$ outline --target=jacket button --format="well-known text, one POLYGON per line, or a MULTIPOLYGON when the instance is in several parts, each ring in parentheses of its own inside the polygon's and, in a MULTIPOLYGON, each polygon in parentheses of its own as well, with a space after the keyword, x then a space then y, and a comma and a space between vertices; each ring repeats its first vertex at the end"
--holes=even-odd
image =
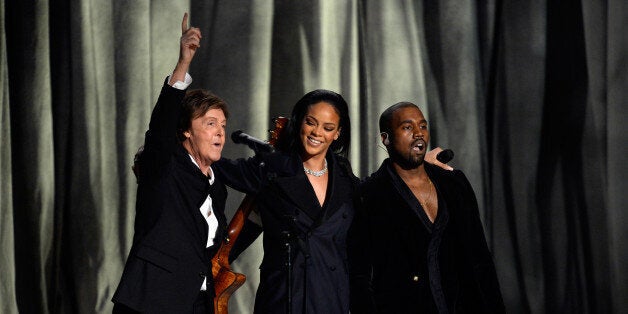
POLYGON ((414 275, 412 279, 414 282, 418 282, 419 280, 419 278, 416 274, 415 277, 414 275))
POLYGON ((332 271, 335 271, 336 269, 336 267, 335 266, 331 266, 328 268, 332 271))
POLYGON ((201 271, 200 273, 199 271, 199 275, 198 273, 199 277, 205 278, 203 277, 206 277, 206 274, 205 273, 201 271))

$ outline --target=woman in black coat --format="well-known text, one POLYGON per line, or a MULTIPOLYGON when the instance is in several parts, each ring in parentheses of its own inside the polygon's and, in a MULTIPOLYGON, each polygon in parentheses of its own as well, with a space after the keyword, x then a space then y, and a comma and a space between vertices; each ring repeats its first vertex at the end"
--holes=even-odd
POLYGON ((242 192, 256 195, 257 208, 263 224, 264 237, 263 241, 264 251, 260 282, 256 296, 255 313, 285 313, 290 305, 291 313, 349 313, 349 283, 347 266, 346 235, 354 214, 352 193, 359 180, 353 174, 346 157, 350 142, 350 124, 347 104, 340 94, 326 90, 315 90, 304 95, 295 105, 290 120, 276 146, 277 152, 259 154, 249 159, 227 160, 223 159, 216 164, 217 175, 228 185, 242 192))

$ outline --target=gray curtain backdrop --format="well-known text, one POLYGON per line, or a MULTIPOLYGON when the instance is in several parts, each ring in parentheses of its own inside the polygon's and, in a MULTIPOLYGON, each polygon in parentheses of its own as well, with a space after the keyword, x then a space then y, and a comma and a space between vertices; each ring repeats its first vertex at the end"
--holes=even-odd
MULTIPOLYGON (((210 89, 228 101, 232 115, 228 128, 266 138, 272 116, 289 115, 291 106, 306 92, 321 87, 342 93, 350 105, 353 137, 350 158, 356 174, 363 177, 375 170, 386 155, 378 138, 377 120, 382 109, 404 99, 421 105, 431 124, 432 146, 450 147, 457 153, 452 165, 466 172, 477 194, 489 244, 493 253, 506 305, 509 313, 628 313, 628 172, 626 158, 628 151, 628 4, 625 0, 573 1, 478 1, 456 0, 428 1, 393 0, 291 1, 287 0, 215 1, 172 1, 22 0, 1 2, 0 9, 0 285, 0 313, 99 313, 112 311, 110 299, 118 283, 132 240, 136 183, 130 168, 161 86, 177 60, 182 13, 191 11, 191 24, 201 29, 204 38, 191 69, 193 87, 210 89)), ((233 266, 249 278, 230 300, 233 313, 251 313, 262 253, 259 239, 233 266)), ((238 157, 252 154, 246 148, 228 142, 224 156, 238 157)), ((243 195, 231 190, 228 217, 234 211, 243 195)))

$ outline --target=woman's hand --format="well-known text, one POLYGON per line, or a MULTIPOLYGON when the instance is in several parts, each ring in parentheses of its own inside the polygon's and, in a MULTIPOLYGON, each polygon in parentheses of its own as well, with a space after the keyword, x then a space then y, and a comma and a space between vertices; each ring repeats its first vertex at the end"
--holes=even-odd
POLYGON ((437 147, 427 152, 427 153, 425 157, 425 161, 429 163, 440 167, 443 169, 451 171, 455 169, 454 168, 448 165, 437 160, 436 157, 443 149, 439 147, 437 147))

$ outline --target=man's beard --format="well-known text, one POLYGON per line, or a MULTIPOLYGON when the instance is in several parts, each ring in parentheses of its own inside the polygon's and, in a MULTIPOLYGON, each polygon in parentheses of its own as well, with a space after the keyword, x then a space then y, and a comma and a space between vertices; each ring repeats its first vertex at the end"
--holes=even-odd
POLYGON ((405 156, 393 148, 389 153, 391 160, 397 164, 404 169, 412 169, 417 168, 422 165, 424 161, 425 155, 415 155, 408 151, 405 156))

